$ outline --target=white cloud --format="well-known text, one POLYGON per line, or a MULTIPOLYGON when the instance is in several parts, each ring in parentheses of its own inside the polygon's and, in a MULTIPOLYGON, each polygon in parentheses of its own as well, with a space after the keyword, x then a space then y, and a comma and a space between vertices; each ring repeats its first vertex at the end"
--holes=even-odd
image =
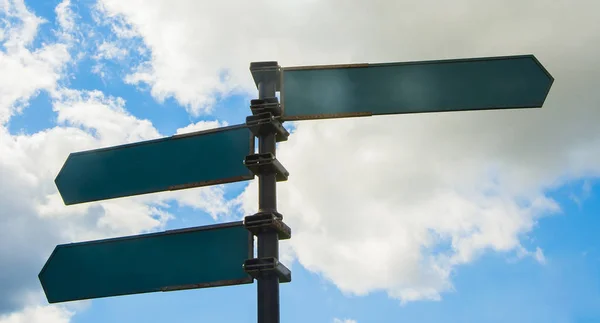
POLYGON ((545 265, 547 260, 546 259, 543 251, 540 247, 536 247, 534 251, 529 251, 523 247, 521 246, 516 249, 516 259, 509 259, 509 262, 512 262, 517 261, 526 257, 530 257, 532 258, 540 264, 545 265))
POLYGON ((63 31, 67 32, 67 34, 72 31, 76 28, 75 23, 75 15, 71 8, 71 4, 70 0, 64 0, 56 6, 55 11, 57 18, 57 20, 63 31))
POLYGON ((4 44, 5 50, 0 50, 0 64, 2 71, 0 75, 0 125, 6 124, 11 116, 20 113, 27 105, 28 100, 37 94, 39 90, 50 90, 55 86, 64 65, 70 58, 67 45, 59 43, 44 46, 33 51, 25 48, 34 39, 29 33, 35 32, 41 20, 27 13, 17 11, 24 23, 23 27, 17 26, 6 31, 9 36, 4 44))
POLYGON ((170 192, 158 193, 155 198, 162 200, 175 200, 181 206, 185 206, 204 211, 210 215, 215 220, 236 219, 236 215, 232 213, 236 206, 232 201, 228 201, 225 197, 225 187, 222 185, 215 185, 217 186, 204 187, 170 192))
POLYGON ((538 247, 537 247, 535 252, 535 256, 534 256, 537 261, 541 264, 545 264, 546 263, 546 259, 542 249, 538 247))
POLYGON ((584 180, 584 181, 581 187, 581 191, 579 194, 573 193, 570 194, 569 197, 572 200, 580 207, 582 206, 583 202, 587 200, 592 194, 592 181, 588 180, 584 180))
POLYGON ((6 41, 3 45, 9 51, 23 48, 32 42, 37 33, 39 25, 45 22, 42 18, 38 17, 27 9, 27 8, 23 0, 9 0, 4 2, 2 9, 4 15, 3 22, 7 28, 6 33, 8 37, 6 41))
MULTIPOLYGON (((597 147, 593 142, 579 141, 580 135, 560 128, 561 119, 550 115, 561 111, 549 105, 546 110, 536 110, 538 117, 519 127, 514 127, 515 121, 522 118, 519 114, 496 112, 497 117, 508 120, 495 123, 485 122, 486 113, 394 117, 389 120, 375 118, 301 123, 287 142, 279 146, 278 158, 291 173, 289 182, 279 184, 280 210, 295 233, 290 243, 300 263, 309 269, 321 273, 346 292, 361 294, 374 290, 387 290, 389 294, 404 301, 422 299, 439 299, 440 292, 451 288, 450 274, 456 265, 473 261, 477 255, 487 250, 504 251, 519 250, 521 237, 533 228, 540 216, 559 210, 558 204, 544 196, 544 190, 578 174, 598 174, 598 165, 579 169, 580 161, 569 152, 597 147), (569 137, 561 148, 546 142, 545 136, 569 137), (511 148, 517 143, 539 149, 535 153, 511 148), (511 137, 519 131, 538 134, 532 139, 527 136, 511 137), (502 128, 507 124, 513 125, 509 131, 502 128), (434 250, 445 245, 441 252, 434 250), (549 127, 540 127, 545 122, 549 127)), ((255 186, 251 185, 243 197, 246 213, 254 212, 256 196, 255 186)), ((530 254, 543 264, 542 249, 530 254)), ((591 130, 586 138, 598 138, 591 130)))
POLYGON ((127 21, 120 16, 108 16, 104 14, 104 9, 102 3, 97 3, 92 7, 91 16, 95 24, 103 26, 109 26, 111 30, 118 38, 123 39, 131 39, 140 35, 138 33, 131 24, 127 23, 127 21))
POLYGON ((102 63, 98 63, 93 66, 92 67, 91 72, 94 74, 96 74, 102 78, 100 79, 105 79, 106 74, 104 71, 105 66, 102 63))
POLYGON ((348 319, 344 319, 334 318, 333 323, 357 323, 357 321, 356 320, 348 319))
MULTIPOLYGON (((292 65, 413 60, 528 53, 534 53, 557 79, 546 104, 542 110, 420 115, 300 123, 288 142, 282 143, 278 157, 291 173, 289 182, 280 184, 280 210, 293 231, 290 254, 308 269, 322 274, 345 292, 361 294, 380 289, 403 301, 440 298, 440 293, 451 288, 450 272, 487 251, 517 251, 523 248, 520 241, 544 215, 560 209, 545 193, 571 179, 600 175, 600 137, 598 131, 598 64, 600 25, 594 23, 595 3, 582 1, 575 7, 571 1, 539 2, 511 1, 500 3, 482 1, 357 3, 345 1, 313 2, 294 1, 275 6, 265 2, 226 1, 222 2, 121 1, 103 0, 104 12, 124 21, 114 31, 125 38, 128 32, 117 32, 122 27, 141 36, 153 55, 126 80, 133 83, 149 83, 157 100, 173 97, 194 113, 209 111, 215 94, 225 95, 237 90, 254 91, 247 64, 252 61, 278 59, 283 66, 292 65)), ((0 283, 0 313, 26 304, 23 291, 40 288, 32 279, 57 241, 156 228, 169 214, 148 204, 164 201, 160 194, 70 208, 60 206, 52 180, 69 152, 160 136, 150 123, 126 114, 123 100, 92 91, 54 90, 62 67, 69 58, 66 44, 51 44, 32 52, 26 49, 41 22, 17 1, 8 11, 25 22, 4 31, 5 51, 0 53, 0 124, 4 124, 40 89, 53 91, 60 123, 82 128, 55 128, 29 136, 12 136, 0 125, 0 153, 1 180, 0 217, 8 231, 0 237, 0 259, 11 270, 0 283), (132 208, 129 219, 118 219, 119 210, 132 208)), ((202 207, 215 216, 231 208, 221 191, 206 188, 178 193, 205 196, 208 201, 194 202, 192 195, 180 195, 180 201, 202 207)), ((245 214, 250 214, 256 203, 256 185, 251 185, 242 197, 245 214)), ((537 248, 534 256, 543 263, 543 252, 537 248)))
MULTIPOLYGON (((278 60, 282 66, 339 63, 400 61, 534 53, 557 79, 543 109, 523 111, 497 111, 367 118, 347 120, 299 123, 289 141, 280 145, 279 158, 291 173, 289 182, 280 184, 280 209, 295 234, 290 243, 301 265, 328 278, 344 291, 359 294, 381 289, 402 300, 439 299, 441 292, 452 288, 450 274, 458 265, 470 262, 485 251, 516 252, 522 248, 521 241, 544 215, 560 211, 560 207, 545 194, 572 179, 593 177, 600 175, 600 135, 598 131, 598 88, 600 25, 593 23, 597 4, 580 0, 575 7, 571 1, 537 2, 508 1, 502 3, 466 0, 443 3, 439 1, 362 3, 343 1, 294 1, 275 6, 268 2, 225 1, 216 3, 145 1, 143 9, 137 1, 101 0, 107 16, 120 17, 135 27, 153 55, 128 78, 128 82, 150 84, 154 96, 161 100, 172 96, 195 113, 208 110, 214 94, 227 94, 234 90, 255 91, 248 69, 249 61, 278 60)), ((256 197, 255 185, 251 185, 243 196, 245 213, 254 212, 256 197)), ((543 263, 542 252, 529 252, 543 263)))
POLYGON ((201 121, 194 123, 191 124, 181 128, 176 129, 176 134, 179 134, 188 133, 206 130, 227 126, 229 124, 225 121, 214 120, 212 121, 201 121))
MULTIPOLYGON (((128 82, 150 84, 152 93, 159 101, 172 96, 194 113, 209 111, 215 95, 225 95, 237 90, 255 93, 248 68, 250 61, 278 60, 282 66, 367 62, 402 61, 534 53, 556 80, 543 110, 501 111, 379 117, 350 120, 301 122, 287 143, 282 143, 278 157, 291 173, 289 182, 280 184, 280 209, 295 234, 289 243, 302 266, 326 276, 345 292, 361 294, 380 289, 403 301, 440 298, 440 293, 452 288, 450 274, 461 264, 471 262, 484 251, 517 252, 523 248, 520 241, 544 216, 561 210, 546 192, 574 179, 599 176, 600 152, 598 77, 600 67, 595 61, 600 52, 600 25, 593 23, 598 4, 586 1, 523 2, 514 0, 502 2, 463 0, 451 2, 427 1, 401 1, 376 3, 339 1, 293 1, 275 5, 268 1, 248 2, 235 0, 209 3, 193 1, 133 1, 101 0, 105 15, 126 20, 139 34, 153 55, 127 78, 128 82)), ((253 184, 242 197, 245 215, 254 211, 257 195, 253 184)), ((524 251, 543 263, 542 252, 524 251)))
POLYGON ((127 143, 159 138, 161 136, 149 120, 141 120, 129 114, 124 108, 125 102, 122 98, 108 97, 101 92, 96 90, 90 91, 80 91, 65 89, 58 90, 54 104, 54 109, 58 114, 57 121, 62 124, 75 126, 94 131, 101 145, 107 146, 122 143, 127 143))
POLYGON ((120 48, 117 42, 110 42, 104 41, 99 45, 97 47, 97 53, 92 57, 97 60, 104 59, 110 60, 111 59, 122 59, 128 54, 128 50, 124 48, 120 48))
POLYGON ((0 322, 68 322, 73 313, 81 308, 70 310, 53 306, 37 306, 45 303, 37 276, 55 244, 127 235, 161 229, 172 216, 165 201, 181 199, 180 204, 190 204, 194 207, 205 210, 215 217, 227 212, 227 202, 223 197, 223 188, 208 188, 204 190, 191 190, 183 195, 171 194, 136 197, 66 207, 59 196, 53 181, 69 153, 88 149, 156 138, 161 136, 148 120, 140 120, 128 113, 123 98, 109 96, 97 90, 74 90, 56 85, 65 78, 65 66, 71 59, 69 42, 74 39, 66 32, 79 28, 72 25, 74 16, 66 0, 55 8, 63 33, 58 35, 58 41, 34 49, 30 47, 41 20, 27 10, 18 0, 2 7, 10 17, 9 28, 4 29, 4 50, 0 51, 0 157, 0 222, 4 231, 0 238, 0 261, 2 268, 0 279, 0 322), (12 116, 20 112, 39 91, 49 92, 59 126, 29 135, 14 135, 9 133, 6 126, 12 116))
POLYGON ((13 313, 6 315, 0 315, 0 323, 68 323, 73 315, 74 313, 60 306, 35 306, 33 307, 29 307, 22 311, 13 313))
MULTIPOLYGON (((104 144, 113 144, 119 140, 126 141, 129 135, 143 132, 136 132, 136 124, 125 114, 116 117, 108 107, 104 106, 104 113, 95 114, 92 119, 82 118, 77 112, 64 115, 64 120, 79 122, 84 129, 96 129, 97 137, 81 129, 70 127, 50 129, 30 135, 10 135, 5 127, 0 127, 0 176, 2 180, 0 186, 0 221, 6 231, 0 238, 0 262, 7 267, 0 276, 0 313, 15 311, 23 306, 35 304, 28 295, 33 291, 39 291, 40 287, 36 277, 43 264, 56 244, 130 234, 162 228, 170 216, 166 211, 153 206, 149 202, 123 199, 113 200, 102 203, 90 203, 67 208, 59 197, 53 180, 70 152, 88 149, 104 144), (107 119, 122 127, 122 136, 102 128, 107 119)), ((72 107, 61 101, 63 111, 75 107, 87 109, 85 98, 83 103, 71 101, 72 107)), ((91 105, 101 105, 97 101, 91 105)))
MULTIPOLYGON (((206 188, 201 190, 189 190, 183 194, 169 193, 106 201, 66 207, 62 202, 53 181, 69 153, 106 146, 157 138, 161 136, 150 121, 138 119, 127 112, 123 98, 109 96, 97 90, 74 90, 56 85, 65 78, 65 66, 71 59, 69 51, 75 38, 72 33, 80 27, 75 25, 74 16, 68 0, 59 4, 55 9, 60 27, 56 42, 42 45, 38 48, 30 48, 42 20, 27 10, 22 1, 1 2, 9 20, 1 21, 7 27, 3 31, 4 48, 0 53, 0 157, 0 222, 4 231, 0 238, 0 261, 2 268, 0 279, 0 323, 68 322, 75 312, 86 307, 41 306, 45 303, 37 276, 55 244, 134 234, 161 229, 172 216, 165 201, 174 200, 181 204, 205 210, 215 218, 229 212, 230 204, 223 197, 223 187, 206 188), (12 135, 6 127, 12 116, 20 112, 39 91, 47 91, 50 95, 59 126, 29 135, 12 135)), ((102 58, 112 58, 111 49, 105 46, 102 58)), ((206 127, 219 126, 207 122, 206 127)), ((202 123, 190 126, 202 127, 202 123)))
POLYGON ((436 1, 400 1, 372 3, 358 3, 337 0, 327 1, 289 1, 284 4, 273 5, 270 1, 249 2, 238 0, 215 2, 180 1, 175 4, 167 0, 137 1, 101 0, 99 6, 111 20, 117 17, 126 21, 137 31, 152 52, 152 58, 134 72, 128 80, 133 83, 142 82, 152 86, 152 94, 161 100, 172 96, 195 113, 207 111, 214 102, 213 94, 227 94, 235 90, 253 91, 248 66, 251 61, 278 60, 285 66, 295 65, 433 59, 535 52, 545 56, 539 57, 544 61, 571 50, 578 51, 580 44, 590 44, 594 39, 597 27, 591 23, 592 3, 583 1, 575 8, 570 1, 555 1, 549 5, 540 7, 538 2, 511 1, 500 4, 489 1, 464 0, 447 3, 436 1), (554 53, 547 53, 556 44, 563 44, 554 53), (586 31, 581 33, 580 24, 586 31))
MULTIPOLYGON (((51 247, 49 245, 60 239, 60 231, 54 221, 37 218, 35 210, 37 203, 44 198, 46 193, 54 189, 49 174, 53 160, 64 146, 64 141, 55 142, 56 146, 47 145, 45 141, 57 135, 70 135, 73 140, 81 139, 82 133, 73 129, 67 130, 44 131, 32 136, 11 136, 5 126, 12 116, 21 112, 28 105, 28 100, 41 90, 53 91, 66 63, 70 58, 68 50, 69 44, 61 42, 46 44, 31 50, 31 45, 43 20, 27 10, 23 1, 4 1, 2 8, 2 23, 4 27, 3 48, 0 52, 0 157, 0 219, 4 232, 0 238, 0 262, 3 266, 0 282, 0 313, 9 312, 37 302, 32 300, 32 291, 39 291, 39 286, 35 278, 51 247)), ((31 308, 22 313, 2 317, 2 320, 30 322, 37 314, 48 310, 41 308, 31 308)))

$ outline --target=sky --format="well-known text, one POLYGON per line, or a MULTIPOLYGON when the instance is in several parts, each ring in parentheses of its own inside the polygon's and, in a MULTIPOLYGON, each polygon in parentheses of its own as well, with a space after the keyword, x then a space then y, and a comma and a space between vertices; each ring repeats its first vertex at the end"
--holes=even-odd
POLYGON ((417 61, 422 60, 534 54, 556 80, 542 109, 403 115, 285 123, 292 133, 288 141, 278 146, 278 158, 290 173, 289 181, 278 184, 278 207, 292 231, 292 239, 281 243, 281 261, 293 272, 293 282, 281 285, 281 322, 369 323, 374 322, 600 322, 600 170, 600 24, 596 23, 600 2, 589 0, 538 0, 374 1, 310 0, 272 1, 120 0, 48 1, 0 0, 0 269, 0 323, 193 322, 256 322, 256 284, 172 292, 142 294, 48 305, 37 276, 54 247, 59 244, 234 221, 257 211, 257 181, 245 182, 65 206, 53 182, 69 153, 152 139, 188 132, 243 123, 257 94, 248 66, 252 61, 278 61, 281 66, 417 61))

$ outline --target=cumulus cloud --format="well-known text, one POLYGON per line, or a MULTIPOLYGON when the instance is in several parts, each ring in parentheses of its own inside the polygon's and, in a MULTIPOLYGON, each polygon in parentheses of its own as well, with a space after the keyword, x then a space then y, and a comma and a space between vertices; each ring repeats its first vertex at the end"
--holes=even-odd
MULTIPOLYGON (((54 147, 44 146, 45 140, 53 134, 50 132, 41 132, 34 136, 11 136, 5 126, 12 116, 21 112, 27 105, 28 100, 40 90, 52 91, 60 77, 65 64, 69 59, 68 44, 58 42, 44 45, 34 50, 29 49, 39 27, 44 21, 30 12, 22 1, 9 1, 3 3, 0 19, 4 27, 3 48, 0 52, 0 151, 0 206, 0 223, 5 231, 0 240, 0 263, 2 263, 2 275, 0 275, 0 313, 15 310, 26 304, 30 303, 32 290, 40 290, 35 284, 38 266, 48 250, 46 243, 56 241, 59 231, 54 222, 37 219, 35 208, 37 203, 50 188, 51 181, 45 181, 44 177, 48 175, 48 167, 52 162, 52 155, 61 149, 60 143, 54 147), (50 164, 40 163, 40 159, 50 164), (50 157, 45 160, 39 157, 50 157), (51 156, 44 156, 45 152, 51 156)), ((3 317, 4 320, 20 320, 28 315, 22 316, 13 316, 3 317)), ((76 139, 80 133, 71 132, 72 137, 76 139)), ((66 134, 70 130, 66 130, 61 134, 66 134)))
MULTIPOLYGON (((125 100, 94 90, 73 90, 60 83, 67 73, 66 68, 71 59, 71 51, 81 50, 70 42, 76 39, 69 33, 77 30, 70 2, 65 0, 56 7, 57 21, 60 28, 56 42, 45 43, 32 49, 32 42, 42 20, 29 11, 21 1, 2 2, 3 42, 3 48, 0 53, 0 225, 5 231, 0 237, 0 319, 1 323, 34 322, 68 322, 78 308, 68 309, 57 306, 42 306, 46 302, 36 276, 56 244, 127 235, 162 229, 172 216, 168 211, 170 199, 203 210, 216 217, 229 211, 230 206, 223 196, 223 187, 206 188, 202 190, 189 190, 182 194, 168 193, 65 207, 53 181, 69 153, 78 151, 162 137, 149 121, 139 119, 127 112, 125 100), (41 91, 49 93, 58 126, 29 135, 9 133, 7 126, 13 116, 23 111, 31 98, 41 91)), ((189 127, 202 127, 201 123, 189 127)), ((207 122, 206 127, 214 126, 207 122)))
POLYGON ((37 306, 33 307, 29 307, 22 311, 13 313, 6 315, 0 315, 0 323, 68 323, 73 315, 74 313, 62 307, 56 306, 37 306))
POLYGON ((57 120, 59 124, 81 127, 87 130, 93 130, 100 144, 107 146, 114 145, 120 143, 127 143, 159 138, 161 136, 149 120, 141 120, 129 114, 125 108, 125 102, 122 98, 106 96, 101 92, 96 90, 90 91, 81 91, 66 89, 57 90, 56 99, 53 106, 58 115, 57 120))
POLYGON ((70 58, 67 43, 54 43, 30 51, 29 47, 33 41, 40 25, 45 21, 27 10, 23 1, 9 1, 4 4, 3 10, 0 14, 0 26, 5 26, 3 37, 0 37, 0 44, 4 47, 0 52, 0 64, 2 71, 0 75, 0 125, 6 124, 11 116, 21 113, 26 106, 29 99, 41 90, 51 90, 59 79, 65 64, 70 58))
POLYGON ((181 192, 171 192, 65 207, 53 181, 69 153, 130 142, 156 138, 160 135, 149 121, 137 119, 126 112, 122 98, 109 97, 98 91, 78 91, 66 89, 57 89, 53 104, 60 127, 56 127, 30 135, 11 135, 5 127, 0 127, 0 173, 2 180, 0 187, 0 221, 7 232, 0 237, 0 262, 4 265, 0 277, 0 313, 13 311, 32 303, 29 295, 33 292, 40 292, 37 274, 53 248, 56 244, 135 234, 162 229, 172 216, 168 211, 168 200, 206 211, 216 219, 220 214, 229 214, 232 206, 224 197, 224 188, 220 186, 181 192))
MULTIPOLYGON (((114 101, 103 104, 86 98, 81 101, 69 101, 70 105, 62 101, 57 101, 60 119, 68 123, 81 125, 83 129, 72 127, 56 127, 30 135, 10 135, 4 127, 0 127, 0 172, 2 180, 0 187, 0 220, 6 231, 1 238, 0 258, 3 268, 0 278, 0 312, 14 310, 29 303, 28 295, 33 291, 40 291, 36 276, 55 244, 149 231, 162 227, 170 217, 169 213, 150 204, 125 199, 67 207, 63 204, 53 182, 57 172, 70 152, 88 149, 102 145, 120 143, 128 140, 132 134, 136 134, 136 125, 126 114, 111 114, 111 109, 118 106, 114 101), (79 108, 85 110, 104 109, 104 113, 94 115, 89 119, 81 118, 80 114, 70 110, 79 108), (121 125, 122 136, 118 137, 112 128, 105 129, 108 119, 112 125, 121 125)), ((146 134, 138 133, 136 139, 151 137, 157 133, 153 128, 146 134)))
MULTIPOLYGON (((548 191, 574 179, 584 176, 597 176, 599 159, 598 132, 591 124, 577 129, 552 113, 561 113, 560 107, 549 104, 545 110, 532 111, 528 119, 527 112, 496 112, 496 123, 484 120, 492 113, 451 114, 444 116, 406 116, 379 120, 375 118, 301 123, 287 143, 280 145, 278 157, 291 173, 289 181, 279 185, 279 205, 287 223, 294 229, 294 238, 289 241, 300 263, 309 269, 324 275, 344 291, 361 295, 373 290, 384 290, 403 301, 440 298, 440 292, 451 289, 450 274, 459 265, 473 261, 481 253, 489 250, 503 252, 522 249, 520 239, 534 227, 541 216, 561 211, 559 205, 547 196, 548 191), (561 138, 562 144, 548 142, 549 138, 561 138)), ((253 184, 245 192, 243 205, 248 213, 255 209, 256 189, 253 184)), ((529 253, 542 263, 546 261, 540 249, 529 253)), ((584 112, 580 120, 587 118, 584 112)))
POLYGON ((70 39, 72 32, 76 29, 75 16, 74 12, 71 8, 71 4, 70 0, 64 0, 55 7, 56 18, 58 23, 61 28, 63 33, 62 35, 68 39, 70 39))
MULTIPOLYGON (((290 180, 279 185, 280 209, 295 235, 288 243, 300 264, 334 282, 343 292, 363 294, 380 289, 403 301, 441 298, 441 293, 452 288, 451 272, 488 251, 506 252, 523 250, 521 240, 545 215, 560 211, 560 206, 548 197, 548 191, 574 179, 597 177, 600 171, 599 101, 598 88, 600 28, 595 22, 596 3, 585 1, 524 2, 514 0, 502 2, 463 0, 445 3, 434 1, 355 2, 343 1, 293 1, 275 5, 270 2, 135 1, 101 0, 99 6, 119 37, 141 37, 152 55, 126 78, 127 82, 148 84, 158 101, 173 97, 194 114, 209 112, 217 96, 254 91, 247 64, 252 61, 279 60, 283 66, 341 63, 397 61, 534 53, 557 79, 543 110, 496 111, 299 122, 288 142, 282 144, 277 156, 291 173, 290 180)), ((5 125, 38 90, 52 91, 60 127, 27 136, 13 136, 0 126, 0 170, 2 176, 0 220, 8 233, 1 237, 0 262, 12 271, 0 277, 0 313, 17 309, 26 304, 27 292, 40 287, 34 278, 55 242, 147 230, 158 227, 170 216, 158 206, 163 199, 159 194, 67 208, 60 204, 52 180, 69 152, 160 136, 150 123, 127 114, 124 101, 95 91, 77 91, 55 88, 65 61, 69 61, 68 46, 57 42, 32 51, 28 48, 41 21, 16 0, 4 10, 21 21, 5 30, 1 38, 5 49, 0 54, 0 125, 5 125), (125 209, 132 212, 126 220, 118 216, 125 209), (21 75, 18 80, 6 75, 21 75)), ((205 188, 177 194, 204 194, 209 202, 195 202, 191 195, 180 200, 211 211, 213 216, 225 213, 232 207, 219 189, 205 188)), ((256 211, 256 187, 253 182, 239 199, 245 215, 256 211)), ((542 263, 545 259, 540 248, 530 252, 542 263)))
POLYGON ((227 126, 229 124, 225 121, 214 120, 212 121, 201 121, 194 123, 191 124, 181 128, 176 129, 176 134, 180 134, 200 131, 223 127, 227 126))
MULTIPOLYGON (((291 173, 289 181, 279 185, 280 209, 295 234, 289 243, 301 265, 328 278, 345 292, 361 294, 380 289, 403 301, 440 298, 442 292, 452 289, 451 274, 459 265, 474 261, 482 252, 518 252, 524 248, 520 242, 543 217, 561 210, 547 193, 572 180, 599 176, 600 136, 597 123, 600 118, 596 56, 600 53, 600 26, 593 23, 598 4, 587 1, 555 1, 551 3, 536 1, 404 1, 359 3, 344 1, 294 1, 276 5, 268 1, 251 2, 237 1, 212 2, 152 0, 143 2, 132 1, 100 0, 105 16, 122 18, 137 31, 153 55, 136 68, 127 81, 148 84, 157 100, 173 97, 195 114, 209 111, 215 95, 255 91, 247 68, 250 61, 278 60, 282 66, 420 60, 534 53, 556 79, 544 108, 524 111, 496 111, 379 117, 332 121, 299 122, 289 141, 280 145, 278 157, 291 173)), ((240 199, 246 215, 255 211, 256 185, 250 185, 240 199)), ((543 253, 537 249, 525 252, 544 262, 543 253)))
POLYGON ((269 1, 248 2, 237 0, 217 2, 180 1, 175 4, 165 0, 137 1, 100 0, 99 5, 106 17, 125 21, 135 29, 152 52, 152 57, 135 71, 128 80, 151 85, 153 94, 160 99, 173 97, 196 113, 210 110, 214 94, 224 95, 236 90, 252 90, 252 81, 247 69, 250 61, 267 60, 279 60, 284 66, 318 64, 433 59, 535 52, 544 60, 565 50, 570 50, 594 40, 595 25, 587 7, 594 4, 582 0, 576 7, 569 1, 556 1, 548 5, 535 1, 512 1, 500 4, 492 1, 463 0, 450 3, 435 1, 399 1, 356 4, 344 1, 289 1, 284 5, 275 5, 269 1), (563 48, 551 53, 541 51, 552 47, 561 43, 563 48), (580 24, 587 31, 582 34, 580 24))

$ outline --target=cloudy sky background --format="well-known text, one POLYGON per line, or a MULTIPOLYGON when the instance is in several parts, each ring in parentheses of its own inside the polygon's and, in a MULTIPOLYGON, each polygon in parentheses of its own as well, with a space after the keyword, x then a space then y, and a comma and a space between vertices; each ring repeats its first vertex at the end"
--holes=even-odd
POLYGON ((291 174, 289 181, 279 185, 279 208, 293 232, 293 239, 282 243, 282 259, 294 272, 294 283, 282 286, 282 322, 397 322, 401 320, 428 322, 594 322, 600 320, 599 186, 600 164, 600 25, 596 21, 600 4, 592 0, 420 1, 222 1, 164 0, 34 1, 0 0, 0 273, 0 323, 15 323, 208 321, 213 322, 255 322, 255 285, 131 296, 48 306, 36 276, 56 244, 228 221, 256 212, 256 181, 65 207, 52 181, 70 152, 121 144, 242 122, 256 93, 248 68, 250 61, 277 60, 282 66, 419 60, 526 54, 533 53, 556 79, 543 109, 411 115, 303 122, 295 124, 289 141, 279 145, 278 158, 291 174))

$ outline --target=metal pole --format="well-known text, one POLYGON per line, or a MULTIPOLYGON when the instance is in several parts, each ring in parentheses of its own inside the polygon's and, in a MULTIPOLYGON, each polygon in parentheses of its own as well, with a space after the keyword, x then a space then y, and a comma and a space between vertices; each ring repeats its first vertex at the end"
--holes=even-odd
MULTIPOLYGON (((258 323, 280 323, 279 284, 279 277, 276 275, 271 275, 258 279, 257 286, 258 305, 257 309, 258 315, 258 323)), ((259 212, 264 211, 277 211, 276 196, 276 174, 258 175, 259 187, 259 212)), ((279 258, 279 241, 277 232, 265 232, 257 235, 258 241, 258 258, 266 258, 270 257, 279 258)), ((276 133, 272 133, 259 136, 259 153, 271 153, 275 156, 276 150, 276 133)), ((276 85, 274 81, 263 81, 258 84, 259 95, 259 99, 263 99, 271 97, 275 97, 276 89, 276 85)))

